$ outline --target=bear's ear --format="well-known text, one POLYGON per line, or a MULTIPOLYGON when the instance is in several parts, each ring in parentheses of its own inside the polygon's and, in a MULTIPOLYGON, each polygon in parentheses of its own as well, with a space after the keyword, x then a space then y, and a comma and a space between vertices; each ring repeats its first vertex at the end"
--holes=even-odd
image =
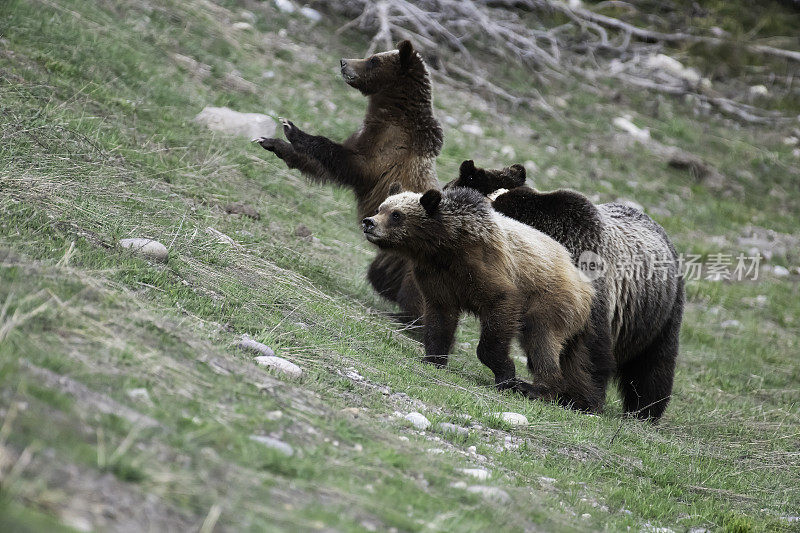
POLYGON ((391 196, 398 194, 402 192, 402 188, 401 184, 397 182, 393 182, 389 189, 388 195, 391 196))
POLYGON ((525 167, 519 164, 515 164, 510 167, 510 175, 512 183, 517 187, 524 185, 526 180, 526 172, 525 167))
POLYGON ((409 40, 405 40, 400 42, 397 46, 399 53, 400 63, 401 67, 406 68, 410 65, 413 57, 414 52, 414 48, 409 40))
POLYGON ((439 205, 442 198, 441 192, 435 189, 431 189, 422 195, 420 199, 420 203, 425 210, 428 216, 432 216, 436 211, 439 205))
POLYGON ((465 178, 475 173, 475 165, 473 160, 466 160, 462 162, 460 167, 459 178, 465 178))

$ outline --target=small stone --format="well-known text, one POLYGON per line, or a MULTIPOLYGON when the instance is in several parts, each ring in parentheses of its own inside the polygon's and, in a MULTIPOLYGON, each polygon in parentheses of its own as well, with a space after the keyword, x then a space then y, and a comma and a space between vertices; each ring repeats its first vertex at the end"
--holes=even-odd
POLYGON ((505 422, 513 426, 523 425, 527 425, 529 424, 528 420, 526 416, 518 413, 510 412, 502 412, 494 414, 496 416, 505 422))
POLYGON ((264 417, 268 420, 272 421, 276 421, 282 418, 283 417, 283 413, 279 410, 273 410, 275 411, 270 411, 266 413, 265 413, 264 417))
POLYGON ((274 0, 275 6, 281 11, 287 13, 293 13, 296 9, 293 3, 289 0, 274 0))
POLYGON ((532 160, 526 160, 523 164, 524 167, 527 173, 531 174, 537 172, 538 170, 538 165, 532 160))
POLYGON ((311 238, 312 234, 311 230, 306 226, 300 222, 296 227, 294 232, 295 236, 302 238, 311 238))
POLYGON ((477 447, 473 445, 467 448, 467 452, 471 454, 477 454, 477 447))
POLYGON ((259 356, 254 359, 257 364, 273 369, 293 377, 300 377, 302 374, 302 370, 300 367, 289 361, 280 357, 274 356, 259 356))
POLYGON ((127 396, 132 400, 150 404, 152 403, 147 389, 143 388, 134 388, 136 389, 131 389, 126 392, 127 396))
POLYGON ((438 428, 444 433, 454 434, 462 436, 468 436, 470 431, 466 428, 459 426, 455 424, 443 422, 443 423, 438 424, 438 428))
POLYGON ((360 453, 361 452, 363 452, 363 445, 359 444, 361 443, 357 443, 353 445, 353 450, 360 453))
POLYGON ((152 239, 140 238, 128 238, 121 239, 119 243, 121 247, 129 249, 135 253, 145 256, 156 261, 165 262, 168 258, 169 253, 166 247, 161 243, 152 239))
POLYGON ((544 476, 540 476, 539 479, 542 483, 549 484, 554 484, 557 480, 554 478, 544 476))
POLYGON ((769 92, 768 88, 764 85, 754 85, 749 88, 749 92, 751 96, 768 96, 769 92))
POLYGON ((239 18, 240 18, 252 24, 256 23, 257 19, 254 13, 250 11, 244 10, 242 10, 239 14, 239 18))
POLYGON ((226 244, 230 246, 235 246, 236 242, 229 236, 219 231, 212 227, 206 227, 206 233, 214 237, 219 243, 226 244))
POLYGON ((305 6, 300 9, 300 13, 308 19, 315 23, 322 21, 322 16, 319 11, 309 7, 305 6))
POLYGON ((269 71, 264 71, 261 76, 262 78, 267 79, 271 79, 275 77, 275 72, 272 70, 267 70, 269 71))
POLYGON ((249 22, 245 22, 241 21, 240 22, 236 22, 232 24, 232 28, 236 30, 243 31, 248 31, 253 30, 253 26, 249 22))
POLYGON ((467 486, 466 482, 462 481, 451 482, 450 487, 453 488, 461 489, 465 489, 468 487, 467 486))
POLYGON ((733 319, 729 320, 725 320, 720 324, 721 328, 726 329, 737 329, 741 327, 741 323, 737 320, 733 319))
POLYGON ((433 455, 435 455, 444 454, 445 452, 446 451, 440 448, 431 448, 427 450, 427 452, 433 455))
POLYGON ((349 416, 356 418, 360 415, 360 411, 359 408, 353 407, 347 407, 349 408, 344 408, 340 410, 340 413, 349 416))
POLYGON ((225 212, 229 214, 240 214, 246 216, 255 220, 260 220, 261 216, 256 209, 249 205, 245 204, 241 202, 236 202, 226 205, 224 208, 225 212))
POLYGON ((477 136, 484 136, 484 131, 482 127, 476 124, 465 124, 461 126, 460 130, 465 133, 477 136))
POLYGON ((587 513, 585 513, 581 515, 581 518, 585 520, 591 518, 591 514, 587 513))
POLYGON ((397 438, 401 441, 408 442, 409 440, 410 439, 406 436, 402 435, 397 438))
POLYGON ((511 499, 508 493, 500 488, 490 486, 477 485, 473 486, 466 487, 467 492, 478 494, 487 499, 500 503, 509 503, 511 499))
POLYGON ((549 145, 545 147, 546 154, 547 153, 551 155, 555 155, 558 151, 558 150, 555 146, 549 145))
POLYGON ((237 343, 237 347, 244 350, 248 350, 264 356, 275 356, 274 351, 269 347, 262 343, 256 341, 252 339, 247 335, 243 335, 241 340, 237 343))
POLYGON ((450 115, 445 115, 444 120, 445 123, 450 126, 455 126, 458 124, 458 120, 454 117, 450 115))
POLYGON ((500 154, 504 157, 510 160, 512 160, 516 159, 516 153, 513 147, 509 145, 503 145, 500 150, 500 154))
POLYGON ((420 413, 416 412, 412 412, 404 416, 404 419, 411 423, 415 427, 420 430, 425 430, 430 427, 431 423, 425 416, 420 413))
POLYGON ((266 436, 256 435, 251 435, 249 439, 264 445, 288 456, 292 456, 294 453, 292 446, 278 439, 266 436))
POLYGON ((640 128, 632 122, 629 116, 613 118, 612 124, 618 128, 624 131, 639 141, 646 141, 650 139, 650 133, 648 128, 640 128))
POLYGON ((460 470, 463 474, 471 476, 481 481, 485 481, 491 476, 491 472, 489 470, 481 468, 465 468, 460 470))
POLYGON ((784 138, 783 139, 783 143, 788 146, 792 146, 797 145, 799 140, 798 137, 794 136, 789 136, 784 138))
POLYGON ((700 527, 698 528, 693 528, 689 530, 689 533, 711 533, 711 531, 709 529, 700 527))
POLYGON ((780 265, 775 265, 772 267, 772 271, 775 276, 781 277, 785 277, 790 275, 790 271, 786 268, 780 265))

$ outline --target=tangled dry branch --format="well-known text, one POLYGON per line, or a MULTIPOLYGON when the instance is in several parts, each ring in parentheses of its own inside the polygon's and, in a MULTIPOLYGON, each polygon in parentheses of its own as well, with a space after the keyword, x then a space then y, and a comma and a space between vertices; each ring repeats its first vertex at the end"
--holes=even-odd
MULTIPOLYGON (((525 104, 552 113, 552 109, 535 89, 524 95, 517 95, 492 83, 490 75, 474 59, 471 51, 521 63, 529 68, 538 83, 571 75, 583 80, 615 78, 626 84, 672 95, 694 94, 698 100, 742 121, 760 123, 781 120, 780 116, 708 91, 706 86, 693 79, 663 73, 654 80, 652 68, 631 68, 643 63, 640 59, 654 56, 662 51, 664 44, 692 43, 725 44, 724 38, 684 33, 664 33, 637 26, 583 7, 579 2, 566 3, 558 0, 344 0, 336 3, 318 2, 320 8, 331 10, 351 19, 340 31, 356 27, 373 35, 367 53, 391 48, 396 40, 409 38, 428 50, 449 49, 459 59, 444 66, 435 55, 432 62, 440 81, 458 86, 467 83, 489 95, 516 105, 525 104), (625 69, 608 68, 612 58, 630 67, 625 69)), ((748 51, 800 63, 800 52, 758 44, 747 45, 748 51)), ((611 5, 635 11, 635 6, 620 0, 610 0, 596 5, 595 9, 611 5)))

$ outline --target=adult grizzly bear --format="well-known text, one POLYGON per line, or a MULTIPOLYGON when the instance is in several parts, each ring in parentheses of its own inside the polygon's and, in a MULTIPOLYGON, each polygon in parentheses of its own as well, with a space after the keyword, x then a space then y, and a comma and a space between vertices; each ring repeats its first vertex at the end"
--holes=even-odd
POLYGON ((405 256, 410 260, 425 303, 425 362, 445 365, 452 347, 460 313, 465 310, 478 316, 481 323, 481 335, 477 351, 478 359, 493 371, 497 388, 514 390, 532 398, 553 399, 557 397, 581 409, 598 410, 603 404, 595 395, 593 352, 572 348, 591 332, 590 321, 591 305, 594 293, 591 283, 583 279, 566 249, 545 234, 496 212, 486 197, 471 189, 452 188, 444 192, 432 189, 424 194, 405 192, 392 195, 382 203, 376 215, 363 219, 365 237, 379 247, 405 256), (519 338, 535 380, 533 385, 517 379, 509 351, 514 336, 519 338))
MULTIPOLYGON (((430 77, 424 61, 408 41, 402 41, 396 50, 376 54, 364 59, 341 59, 341 74, 346 82, 369 98, 363 125, 341 145, 322 136, 312 136, 302 131, 289 121, 282 119, 286 141, 272 138, 255 139, 262 147, 274 153, 293 169, 298 169, 309 178, 350 188, 356 196, 359 220, 374 213, 387 194, 391 185, 396 182, 407 190, 420 192, 439 187, 434 164, 443 144, 443 132, 433 113, 430 77)), ((405 259, 380 251, 369 267, 368 279, 379 294, 398 303, 407 319, 414 320, 422 315, 420 297, 405 259)))
MULTIPOLYGON (((494 170, 476 168, 472 161, 464 161, 461 166, 459 178, 446 185, 444 189, 467 186, 494 197, 493 206, 497 211, 542 231, 565 246, 578 267, 592 266, 598 270, 587 272, 594 280, 596 295, 593 305, 594 324, 600 342, 605 343, 601 331, 606 331, 611 343, 624 410, 644 419, 659 420, 671 397, 684 303, 684 283, 679 271, 677 254, 663 228, 641 211, 616 203, 595 205, 582 194, 568 189, 540 192, 525 186, 525 169, 520 165, 494 170)), ((605 388, 607 380, 598 374, 598 386, 605 388)))

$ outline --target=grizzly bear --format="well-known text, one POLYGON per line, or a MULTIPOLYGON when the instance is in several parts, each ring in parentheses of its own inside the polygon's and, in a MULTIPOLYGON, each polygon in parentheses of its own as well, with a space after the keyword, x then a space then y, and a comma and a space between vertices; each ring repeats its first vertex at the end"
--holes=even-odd
MULTIPOLYGON (((433 113, 430 76, 422 58, 409 41, 402 41, 396 50, 376 54, 364 59, 341 59, 341 74, 347 84, 357 89, 368 98, 366 115, 360 128, 341 144, 322 136, 309 135, 287 120, 282 119, 284 135, 289 142, 272 138, 261 138, 254 140, 264 148, 274 153, 292 169, 297 169, 311 179, 349 188, 355 193, 358 209, 358 221, 374 213, 386 196, 391 185, 397 181, 407 190, 420 192, 439 187, 435 169, 435 160, 442 148, 443 132, 433 113)), ((378 293, 399 304, 406 319, 414 320, 422 315, 421 301, 408 266, 403 258, 380 251, 369 267, 368 279, 378 293)))
POLYGON ((592 386, 594 363, 590 351, 566 348, 581 342, 590 330, 590 314, 594 291, 590 282, 582 278, 564 247, 543 233, 495 211, 486 197, 471 188, 451 188, 443 193, 435 189, 425 193, 401 192, 397 186, 374 215, 363 220, 363 230, 367 239, 381 249, 402 255, 411 262, 413 275, 422 293, 425 306, 424 327, 425 362, 444 366, 452 347, 460 313, 467 310, 480 318, 481 334, 476 356, 493 372, 497 388, 514 390, 532 398, 561 399, 582 409, 597 410, 599 406, 592 386), (536 380, 533 385, 516 378, 514 363, 509 356, 510 344, 517 336, 536 380))
MULTIPOLYGON (((594 281, 593 323, 599 345, 589 348, 605 351, 610 340, 614 366, 612 376, 617 378, 625 412, 641 418, 656 421, 661 417, 671 397, 684 303, 684 282, 679 271, 678 255, 663 228, 641 211, 616 203, 595 205, 581 193, 566 189, 542 192, 525 186, 525 170, 520 164, 497 170, 476 168, 472 161, 464 161, 461 166, 459 177, 444 188, 470 187, 494 197, 493 207, 501 213, 536 228, 565 246, 578 266, 594 281)), ((598 387, 606 388, 608 379, 600 374, 596 376, 598 387)))

